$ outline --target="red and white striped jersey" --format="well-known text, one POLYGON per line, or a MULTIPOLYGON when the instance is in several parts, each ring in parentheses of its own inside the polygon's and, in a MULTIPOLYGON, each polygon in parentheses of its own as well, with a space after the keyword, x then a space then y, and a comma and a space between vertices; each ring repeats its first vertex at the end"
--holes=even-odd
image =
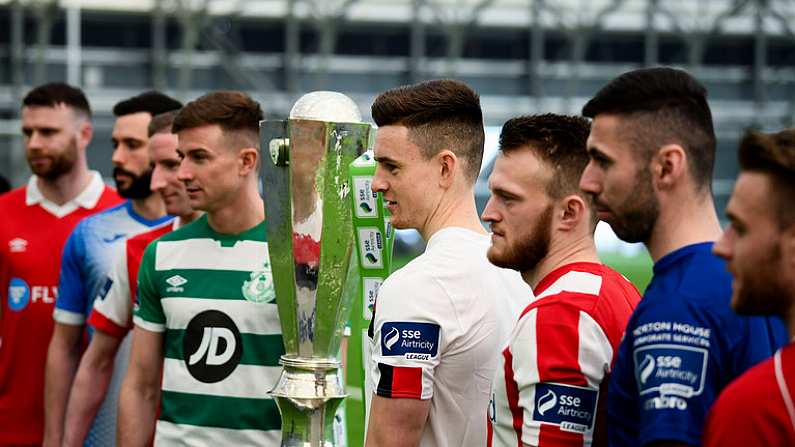
POLYGON ((559 268, 547 275, 534 290, 536 298, 523 312, 511 335, 508 345, 502 352, 502 367, 497 369, 492 387, 492 396, 488 411, 489 425, 487 446, 578 446, 607 445, 604 408, 608 379, 616 350, 631 314, 640 299, 638 291, 626 278, 604 265, 592 263, 574 263, 559 268))
POLYGON ((93 309, 89 317, 88 322, 91 326, 117 338, 124 338, 132 327, 132 311, 136 296, 138 271, 145 248, 153 241, 175 229, 178 225, 178 218, 167 224, 130 238, 126 242, 125 252, 117 261, 108 274, 103 291, 94 302, 93 309))

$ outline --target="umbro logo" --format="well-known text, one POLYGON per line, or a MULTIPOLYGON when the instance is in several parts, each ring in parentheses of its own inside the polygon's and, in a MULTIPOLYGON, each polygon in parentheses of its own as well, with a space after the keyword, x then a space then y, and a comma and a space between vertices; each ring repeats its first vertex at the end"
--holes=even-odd
POLYGON ((171 286, 166 289, 167 292, 183 292, 184 290, 183 286, 189 281, 183 277, 179 275, 175 275, 170 277, 165 281, 171 286))
POLYGON ((14 238, 8 242, 9 248, 10 253, 17 253, 26 252, 28 243, 28 241, 24 239, 20 238, 14 238))

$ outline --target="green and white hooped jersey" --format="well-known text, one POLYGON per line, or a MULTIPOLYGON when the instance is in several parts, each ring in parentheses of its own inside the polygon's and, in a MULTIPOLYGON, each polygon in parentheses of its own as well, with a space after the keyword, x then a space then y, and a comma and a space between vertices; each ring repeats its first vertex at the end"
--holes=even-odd
POLYGON ((275 298, 264 222, 246 232, 233 236, 219 234, 212 230, 204 216, 195 222, 166 235, 149 245, 143 257, 138 277, 139 286, 134 320, 136 325, 149 331, 164 332, 164 359, 160 415, 157 421, 155 443, 159 445, 215 446, 220 445, 253 446, 279 446, 281 437, 279 413, 274 401, 266 394, 274 387, 282 368, 277 363, 284 351, 275 298))

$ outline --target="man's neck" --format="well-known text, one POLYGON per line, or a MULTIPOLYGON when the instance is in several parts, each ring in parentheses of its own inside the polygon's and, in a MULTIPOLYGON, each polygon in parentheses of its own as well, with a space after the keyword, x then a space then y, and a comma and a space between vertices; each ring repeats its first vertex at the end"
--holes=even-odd
POLYGON ((147 220, 156 220, 166 215, 165 206, 162 199, 159 194, 153 193, 148 197, 143 199, 132 199, 131 202, 133 210, 142 217, 147 220))
POLYGON ((47 200, 60 206, 73 200, 88 187, 92 180, 92 174, 88 169, 86 165, 78 162, 70 172, 64 174, 53 180, 48 180, 37 175, 36 179, 37 185, 43 197, 47 200))
POLYGON ((645 243, 653 261, 656 262, 666 255, 680 248, 697 243, 716 241, 720 236, 722 231, 720 225, 711 196, 706 197, 673 200, 665 206, 661 204, 660 214, 655 225, 650 238, 645 243))
POLYGON ((487 233, 480 221, 475 204, 474 195, 470 189, 464 193, 446 200, 447 197, 442 197, 437 207, 429 216, 425 224, 418 230, 423 238, 427 242, 437 231, 450 227, 458 227, 468 229, 477 233, 483 234, 487 233))
POLYGON ((178 216, 179 220, 179 227, 184 226, 190 223, 191 223, 200 217, 202 213, 199 211, 194 211, 191 213, 187 214, 178 216))
POLYGON ((535 290, 541 280, 550 273, 566 265, 581 262, 600 263, 594 241, 592 236, 582 236, 575 238, 567 239, 551 244, 547 255, 532 269, 521 272, 521 276, 531 289, 535 290))
POLYGON ((240 193, 235 196, 235 200, 227 204, 222 208, 216 210, 208 211, 208 223, 213 230, 221 234, 235 235, 250 229, 261 223, 265 218, 264 204, 257 191, 256 183, 252 182, 245 186, 240 193))

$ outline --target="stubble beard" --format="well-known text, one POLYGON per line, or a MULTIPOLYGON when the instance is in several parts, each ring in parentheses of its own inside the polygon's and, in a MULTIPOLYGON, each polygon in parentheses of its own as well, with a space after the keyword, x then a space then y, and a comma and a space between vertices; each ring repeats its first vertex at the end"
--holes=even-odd
POLYGON ((30 157, 28 157, 29 166, 32 172, 37 176, 42 178, 47 181, 54 181, 58 179, 62 176, 72 171, 77 161, 78 155, 77 138, 73 136, 65 150, 58 154, 48 156, 51 162, 48 166, 41 168, 34 166, 30 161, 30 157))

